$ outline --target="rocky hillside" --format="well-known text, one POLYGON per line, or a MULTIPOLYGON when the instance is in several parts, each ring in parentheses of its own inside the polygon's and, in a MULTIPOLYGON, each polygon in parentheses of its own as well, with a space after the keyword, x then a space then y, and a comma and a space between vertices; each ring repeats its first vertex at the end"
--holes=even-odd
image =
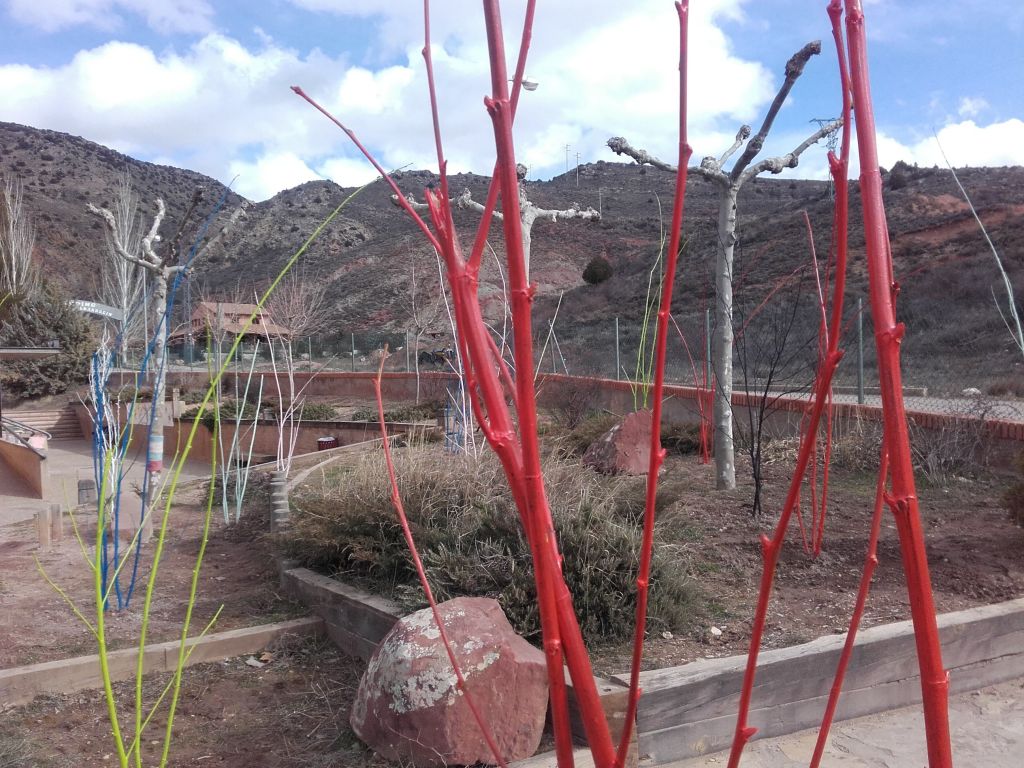
MULTIPOLYGON (((557 327, 562 345, 584 353, 595 345, 610 349, 615 315, 622 319, 624 346, 635 345, 651 268, 658 254, 662 223, 671 208, 671 176, 623 163, 597 162, 546 182, 527 182, 529 198, 544 208, 565 208, 575 202, 602 210, 600 223, 537 221, 533 234, 532 273, 539 286, 538 319, 550 318, 559 295, 565 292, 557 327), (613 277, 600 285, 587 285, 581 277, 585 264, 599 254, 613 266, 613 277)), ((896 277, 902 284, 901 315, 911 327, 906 351, 925 365, 938 354, 998 370, 1013 365, 990 291, 999 285, 990 253, 948 170, 899 167, 885 176, 896 277)), ((224 190, 218 182, 191 171, 140 162, 78 137, 0 122, 0 174, 21 178, 37 233, 37 252, 49 278, 62 284, 77 298, 93 298, 104 238, 102 227, 85 209, 86 202, 109 205, 120 173, 128 167, 138 194, 149 204, 158 195, 166 200, 170 215, 163 232, 173 232, 195 188, 204 187, 208 207, 224 190)), ((361 192, 313 245, 300 266, 307 279, 327 280, 339 331, 402 330, 410 323, 410 280, 414 268, 420 285, 437 283, 437 261, 414 226, 390 203, 388 190, 378 181, 361 192)), ((802 211, 809 213, 820 258, 829 253, 831 200, 826 182, 760 178, 741 192, 736 272, 740 307, 756 307, 780 282, 789 289, 795 270, 811 261, 802 211)), ((195 281, 208 293, 264 285, 323 219, 351 192, 329 182, 310 182, 250 207, 245 223, 197 265, 195 281)), ((960 174, 1017 284, 1018 297, 1024 295, 1024 168, 966 169, 960 174)), ((691 175, 686 212, 688 237, 674 313, 688 333, 699 326, 704 307, 710 307, 710 269, 714 252, 717 197, 713 185, 691 175)), ((864 296, 866 285, 856 184, 852 184, 850 297, 864 296)), ((501 317, 501 281, 493 258, 487 258, 481 290, 489 316, 501 317)), ((435 179, 430 173, 417 171, 399 174, 398 185, 421 200, 423 188, 435 179)), ((449 180, 454 193, 468 188, 477 200, 484 199, 488 178, 466 174, 449 180)), ((476 214, 459 211, 455 216, 467 250, 475 228, 476 214)), ((493 226, 491 241, 501 257, 500 232, 493 226)), ((226 207, 238 206, 243 199, 230 194, 226 207)))

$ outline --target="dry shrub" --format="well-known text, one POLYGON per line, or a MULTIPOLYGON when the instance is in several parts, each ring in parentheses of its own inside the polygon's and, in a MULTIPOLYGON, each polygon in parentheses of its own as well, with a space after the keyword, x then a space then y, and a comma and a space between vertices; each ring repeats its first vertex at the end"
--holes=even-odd
POLYGON ((606 412, 599 412, 591 414, 579 423, 559 440, 561 450, 567 457, 579 457, 586 453, 587 449, 620 421, 619 416, 606 412))
POLYGON ((986 386, 985 391, 987 395, 998 397, 1024 397, 1024 376, 1018 375, 1007 375, 995 378, 986 386))
POLYGON ((947 420, 937 429, 918 426, 912 417, 908 419, 911 441, 912 457, 916 468, 932 483, 943 483, 959 476, 977 476, 987 467, 991 446, 991 441, 986 422, 990 416, 993 404, 983 396, 976 396, 967 404, 950 414, 951 418, 947 420))
POLYGON ((552 409, 556 422, 565 429, 574 430, 589 418, 600 414, 599 407, 603 399, 601 384, 594 380, 585 378, 574 378, 567 380, 549 380, 544 382, 543 396, 545 404, 552 409))
POLYGON ((661 444, 669 454, 684 455, 689 455, 698 453, 700 449, 700 425, 662 421, 661 428, 661 444))
POLYGON ((881 455, 882 426, 881 422, 860 418, 859 416, 851 419, 834 432, 831 455, 832 466, 851 471, 874 471, 878 469, 881 455))
MULTIPOLYGON (((498 600, 516 629, 527 636, 538 634, 539 627, 532 561, 517 513, 498 461, 490 452, 479 460, 450 456, 426 447, 401 451, 396 458, 401 493, 421 557, 438 601, 458 596, 489 596, 498 600)), ((629 635, 635 610, 636 574, 641 533, 638 517, 642 509, 643 484, 638 478, 608 479, 570 462, 548 458, 543 469, 567 576, 584 636, 590 641, 619 640, 629 635)), ((382 590, 414 609, 424 602, 391 500, 383 460, 379 454, 369 454, 334 483, 315 492, 293 495, 292 529, 283 542, 290 556, 307 565, 382 590)), ((654 552, 649 610, 654 627, 681 629, 693 611, 694 591, 676 548, 661 543, 654 552)), ((663 494, 662 505, 671 499, 663 494)))
POLYGON ((1011 518, 1016 525, 1024 527, 1024 452, 1018 457, 1017 464, 1018 474, 1016 479, 1004 493, 1002 497, 1003 504, 1009 513, 1011 518))

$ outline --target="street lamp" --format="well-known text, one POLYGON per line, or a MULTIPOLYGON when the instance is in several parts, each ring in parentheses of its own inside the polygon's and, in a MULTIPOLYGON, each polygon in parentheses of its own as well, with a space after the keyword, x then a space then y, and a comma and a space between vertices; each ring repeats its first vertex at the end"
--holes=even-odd
MULTIPOLYGON (((521 85, 523 89, 530 92, 535 91, 538 87, 538 82, 525 78, 521 81, 521 85)), ((509 82, 514 84, 514 79, 510 79, 509 82)))

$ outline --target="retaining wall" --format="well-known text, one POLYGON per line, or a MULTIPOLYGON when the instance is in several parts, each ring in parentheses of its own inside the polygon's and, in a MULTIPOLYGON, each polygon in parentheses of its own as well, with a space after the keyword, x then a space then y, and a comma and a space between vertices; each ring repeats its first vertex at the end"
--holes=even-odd
MULTIPOLYGON (((726 749, 731 744, 746 656, 708 659, 681 666, 641 673, 642 696, 637 715, 640 750, 654 765, 726 749)), ((758 730, 757 737, 777 736, 819 726, 845 636, 834 634, 802 645, 760 653, 749 721, 758 730)), ((1024 676, 1024 599, 938 615, 944 663, 950 673, 950 692, 968 691, 1024 676)), ((837 721, 920 703, 921 689, 912 624, 908 621, 863 629, 858 635, 836 716, 837 721)), ((628 674, 612 678, 628 682, 628 674)))
POLYGON ((22 480, 33 492, 36 498, 43 499, 47 488, 49 477, 47 462, 30 448, 19 443, 0 439, 0 462, 22 480))
MULTIPOLYGON (((590 399, 594 406, 618 413, 634 411, 634 385, 627 381, 542 373, 538 380, 538 401, 545 405, 556 405, 569 394, 590 399)), ((320 397, 343 397, 373 401, 376 373, 372 372, 335 372, 295 373, 296 387, 304 387, 307 394, 320 397)), ((696 387, 670 384, 665 386, 665 419, 684 423, 699 423, 698 399, 701 390, 696 387)), ((808 402, 800 397, 780 397, 774 404, 767 426, 771 434, 795 434, 808 402)), ((407 402, 415 399, 416 375, 408 372, 384 372, 382 378, 382 392, 385 402, 407 402)), ((978 423, 969 417, 910 410, 906 415, 919 428, 933 430, 961 427, 974 430, 978 423)), ((985 431, 1002 447, 1014 451, 1024 442, 1024 421, 985 420, 985 431)), ((836 402, 833 407, 834 422, 841 428, 845 424, 862 421, 882 422, 882 411, 880 406, 836 402)), ((452 373, 420 372, 420 400, 443 400, 446 387, 456 379, 452 373)), ((209 380, 206 371, 171 371, 168 386, 194 391, 205 388, 209 380)), ((737 408, 756 404, 758 398, 734 391, 732 401, 737 408)), ((264 391, 276 391, 272 372, 256 373, 264 380, 264 391)), ((234 387, 232 377, 239 376, 241 387, 248 372, 227 372, 224 386, 234 387)))
MULTIPOLYGON (((322 437, 334 437, 343 446, 369 441, 381 436, 377 422, 349 421, 304 421, 297 428, 295 455, 314 453, 318 450, 317 440, 322 437)), ((278 429, 275 423, 258 423, 254 437, 249 433, 251 420, 243 425, 243 435, 239 442, 246 452, 252 439, 253 458, 258 461, 276 455, 278 440, 278 429)), ((192 426, 192 419, 173 419, 171 425, 164 427, 164 443, 165 459, 173 457, 186 446, 192 426)), ((190 460, 208 460, 212 458, 213 442, 211 430, 201 425, 197 430, 189 456, 190 460)), ((414 423, 388 423, 389 435, 417 434, 428 432, 437 427, 414 423)), ((139 423, 131 435, 130 450, 144 450, 147 426, 139 423)), ((92 434, 91 417, 87 406, 76 404, 76 413, 83 428, 83 434, 92 434)), ((224 422, 221 426, 226 446, 233 441, 236 429, 234 423, 224 422)))

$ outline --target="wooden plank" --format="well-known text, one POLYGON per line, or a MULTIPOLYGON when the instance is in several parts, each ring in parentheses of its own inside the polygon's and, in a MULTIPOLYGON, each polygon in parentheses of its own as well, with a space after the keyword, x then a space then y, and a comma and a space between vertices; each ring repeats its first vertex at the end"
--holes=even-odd
MULTIPOLYGON (((670 727, 684 720, 703 719, 727 714, 735 711, 746 661, 743 656, 698 661, 681 667, 644 673, 641 677, 644 692, 637 722, 642 732, 659 730, 670 727)), ((956 668, 1012 653, 1024 645, 1024 599, 992 606, 985 606, 942 616, 939 622, 947 668, 956 668)), ((780 703, 811 698, 830 687, 844 638, 836 634, 803 645, 763 652, 755 681, 754 700, 780 703)), ((915 646, 910 621, 866 629, 860 633, 847 675, 847 685, 852 688, 865 687, 917 676, 918 672, 915 646)), ((624 676, 615 676, 614 680, 624 682, 624 676)))
POLYGON ((282 585, 288 594, 306 605, 327 623, 328 634, 341 650, 366 660, 384 637, 405 612, 395 602, 309 570, 304 568, 285 570, 282 576, 282 585))
MULTIPOLYGON (((0 705, 6 706, 22 704, 43 693, 68 693, 102 686, 98 654, 0 670, 0 705)), ((271 624, 227 631, 188 640, 188 645, 195 647, 186 666, 228 658, 261 650, 274 640, 286 634, 313 635, 323 632, 323 622, 317 616, 271 624)), ((143 661, 144 674, 171 671, 176 668, 179 650, 179 640, 147 645, 143 661)), ((107 657, 111 680, 118 681, 135 677, 139 649, 134 647, 110 652, 107 657)))

